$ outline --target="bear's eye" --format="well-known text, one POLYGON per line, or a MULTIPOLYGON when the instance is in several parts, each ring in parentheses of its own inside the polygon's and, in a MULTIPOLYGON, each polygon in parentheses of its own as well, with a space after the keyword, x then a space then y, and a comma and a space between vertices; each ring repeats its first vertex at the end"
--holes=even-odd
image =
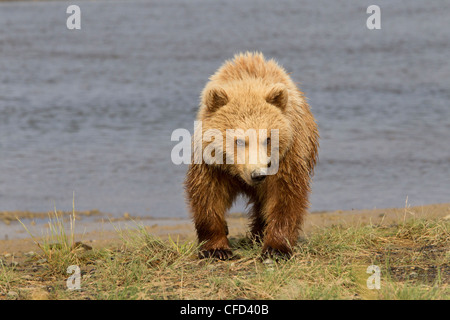
POLYGON ((265 145, 269 145, 271 140, 271 139, 269 136, 265 141, 264 143, 265 145))
POLYGON ((245 141, 241 139, 237 139, 236 141, 236 145, 239 146, 245 146, 245 141))

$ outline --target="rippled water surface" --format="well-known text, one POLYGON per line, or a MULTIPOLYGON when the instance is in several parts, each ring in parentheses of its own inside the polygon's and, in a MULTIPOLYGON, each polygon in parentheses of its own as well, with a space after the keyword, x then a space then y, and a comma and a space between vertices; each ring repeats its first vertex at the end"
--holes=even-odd
POLYGON ((77 2, 82 12, 82 30, 67 30, 66 23, 68 2, 44 2, 0 3, 0 210, 32 210, 71 209, 74 191, 77 210, 97 209, 115 214, 128 213, 161 217, 187 217, 182 184, 187 167, 171 164, 170 151, 176 143, 171 141, 171 132, 178 127, 192 130, 200 92, 208 78, 224 61, 239 51, 256 50, 276 59, 287 69, 306 94, 320 127, 321 138, 320 161, 316 171, 311 199, 311 210, 365 208, 403 206, 406 198, 413 205, 450 201, 450 3, 443 1, 378 1, 382 11, 382 29, 371 31, 366 28, 366 8, 372 3, 348 1, 208 1, 115 1, 77 2))

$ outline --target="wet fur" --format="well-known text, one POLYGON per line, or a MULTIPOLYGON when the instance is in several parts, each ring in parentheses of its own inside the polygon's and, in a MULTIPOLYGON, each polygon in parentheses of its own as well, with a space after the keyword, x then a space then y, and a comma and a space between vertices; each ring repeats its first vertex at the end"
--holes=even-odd
POLYGON ((275 127, 280 130, 280 160, 278 173, 267 177, 261 184, 252 187, 240 177, 241 170, 237 165, 223 164, 210 165, 203 163, 190 165, 185 182, 187 198, 193 217, 198 239, 202 244, 200 256, 205 257, 213 256, 223 260, 231 257, 231 251, 227 236, 228 232, 225 215, 239 193, 248 196, 250 207, 250 232, 252 237, 261 241, 263 253, 290 255, 298 237, 309 204, 308 200, 311 180, 318 153, 318 130, 313 116, 303 94, 292 81, 287 72, 273 60, 266 61, 261 53, 247 53, 236 55, 232 61, 226 61, 210 79, 201 95, 201 102, 197 118, 203 122, 203 132, 210 128, 217 128, 221 130, 244 127, 255 128, 275 127), (277 101, 284 97, 272 97, 270 103, 275 104, 268 107, 263 98, 270 94, 270 89, 281 83, 287 90, 286 101, 277 101), (283 104, 283 107, 276 107, 277 103, 283 104))

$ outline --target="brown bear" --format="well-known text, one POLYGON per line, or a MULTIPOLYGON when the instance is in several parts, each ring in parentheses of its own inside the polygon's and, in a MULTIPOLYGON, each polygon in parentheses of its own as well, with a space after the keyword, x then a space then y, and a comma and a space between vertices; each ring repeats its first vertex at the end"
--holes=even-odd
MULTIPOLYGON (((229 230, 224 216, 239 193, 249 198, 251 224, 250 229, 252 238, 263 242, 262 254, 273 256, 290 256, 295 245, 309 204, 308 199, 311 179, 318 154, 318 128, 303 93, 296 86, 286 71, 273 60, 266 60, 262 54, 246 52, 236 55, 232 61, 226 61, 210 79, 202 92, 197 121, 201 122, 201 134, 196 132, 193 139, 194 153, 200 150, 200 154, 208 145, 216 143, 210 157, 229 160, 227 153, 242 148, 246 149, 245 161, 219 161, 213 162, 202 159, 191 164, 187 172, 185 184, 188 202, 191 209, 199 243, 201 243, 200 257, 214 257, 222 260, 231 258, 232 254, 227 236, 229 230), (249 135, 241 137, 235 136, 231 142, 227 138, 229 129, 255 130, 266 129, 268 134, 263 139, 256 137, 257 147, 264 145, 269 146, 271 142, 271 132, 278 132, 277 157, 277 170, 275 174, 266 174, 267 167, 271 165, 271 154, 267 153, 269 160, 249 163, 249 135), (224 138, 205 141, 203 135, 211 129, 222 134, 224 138), (203 139, 200 143, 196 139, 203 139)), ((232 153, 233 160, 237 160, 237 152, 232 153)))

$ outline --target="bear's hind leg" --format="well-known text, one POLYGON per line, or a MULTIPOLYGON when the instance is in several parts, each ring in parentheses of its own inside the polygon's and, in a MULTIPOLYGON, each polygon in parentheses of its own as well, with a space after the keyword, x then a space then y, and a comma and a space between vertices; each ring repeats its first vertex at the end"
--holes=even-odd
POLYGON ((262 212, 260 203, 256 202, 254 202, 253 206, 250 211, 250 217, 251 221, 250 226, 250 239, 257 242, 262 243, 264 238, 264 230, 266 226, 262 212))

